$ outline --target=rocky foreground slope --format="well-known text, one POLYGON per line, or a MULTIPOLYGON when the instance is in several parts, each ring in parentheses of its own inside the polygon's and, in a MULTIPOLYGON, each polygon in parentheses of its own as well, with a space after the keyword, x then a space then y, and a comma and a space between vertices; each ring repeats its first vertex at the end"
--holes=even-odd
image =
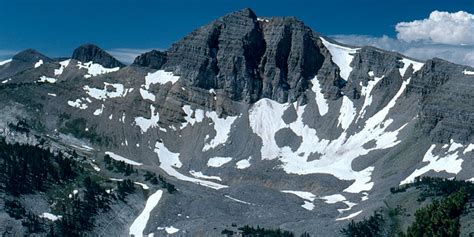
POLYGON ((90 233, 120 236, 150 234, 160 236, 172 233, 177 236, 219 236, 222 230, 247 224, 281 228, 299 233, 306 232, 321 236, 337 236, 341 227, 352 219, 360 219, 384 204, 381 200, 390 193, 388 188, 411 182, 416 176, 427 175, 474 180, 474 69, 437 59, 421 62, 396 53, 369 47, 358 48, 340 44, 315 32, 293 17, 258 18, 249 8, 224 16, 192 32, 163 52, 154 50, 139 56, 132 65, 125 66, 100 48, 91 44, 80 46, 69 59, 51 59, 34 50, 27 50, 0 64, 0 134, 9 141, 36 144, 42 139, 42 146, 54 149, 73 149, 89 158, 87 162, 97 167, 96 172, 118 176, 104 171, 103 154, 133 165, 136 169, 160 174, 176 185, 178 192, 170 195, 152 183, 148 201, 138 197, 129 201, 136 205, 120 218, 111 219, 105 214, 98 218, 96 228, 90 233), (28 124, 30 133, 14 132, 8 124, 28 124))

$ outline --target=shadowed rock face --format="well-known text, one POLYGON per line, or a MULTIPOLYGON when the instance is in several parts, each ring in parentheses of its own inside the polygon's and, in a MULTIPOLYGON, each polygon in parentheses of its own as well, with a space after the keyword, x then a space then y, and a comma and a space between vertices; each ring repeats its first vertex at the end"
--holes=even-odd
POLYGON ((43 60, 44 63, 52 61, 50 58, 33 49, 27 49, 23 51, 22 51, 19 53, 15 55, 14 55, 12 59, 16 61, 29 62, 33 62, 35 63, 40 60, 43 60))
POLYGON ((136 57, 132 65, 136 65, 144 67, 148 67, 154 69, 160 69, 166 61, 166 54, 162 52, 155 50, 151 51, 143 54, 136 57))
POLYGON ((75 49, 71 58, 82 62, 88 62, 92 61, 92 62, 100 64, 105 67, 107 68, 122 67, 126 66, 113 57, 108 53, 102 49, 92 44, 85 44, 75 49))
POLYGON ((233 100, 250 102, 254 102, 261 98, 270 98, 280 102, 295 101, 309 85, 308 80, 313 78, 327 57, 322 54, 319 39, 311 30, 301 22, 292 17, 284 18, 258 19, 253 11, 248 8, 240 11, 232 13, 196 30, 172 46, 165 54, 151 51, 136 58, 135 64, 172 71, 184 78, 187 85, 199 87, 205 89, 224 89, 233 100))

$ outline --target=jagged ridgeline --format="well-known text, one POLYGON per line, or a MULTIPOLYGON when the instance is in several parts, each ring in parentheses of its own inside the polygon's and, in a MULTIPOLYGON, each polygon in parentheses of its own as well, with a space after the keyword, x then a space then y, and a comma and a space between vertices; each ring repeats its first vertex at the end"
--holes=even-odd
MULTIPOLYGON (((417 176, 434 176, 473 181, 474 132, 474 69, 434 58, 424 62, 396 53, 369 47, 358 47, 340 44, 316 32, 294 17, 258 17, 251 9, 244 9, 221 17, 195 30, 164 51, 153 50, 138 56, 132 65, 124 65, 104 50, 92 44, 85 44, 76 49, 69 58, 50 58, 34 50, 26 50, 0 64, 0 134, 8 144, 39 145, 55 154, 74 150, 81 159, 77 160, 84 171, 75 171, 79 189, 85 189, 84 179, 88 177, 116 197, 109 205, 111 209, 96 211, 90 229, 84 230, 88 235, 128 236, 135 235, 218 236, 231 233, 279 232, 297 235, 339 236, 348 223, 366 219, 386 204, 383 198, 390 194, 390 188, 412 183, 417 176)), ((46 203, 32 214, 47 212, 53 203, 46 203)), ((468 223, 461 219, 461 234, 469 232, 468 223)), ((12 218, 6 217, 0 220, 6 231, 12 218)), ((29 197, 34 194, 21 192, 20 196, 29 197)), ((38 171, 49 180, 58 180, 38 171)), ((407 198, 407 202, 416 206, 417 202, 407 198)), ((18 233, 25 233, 25 229, 15 228, 18 233)))

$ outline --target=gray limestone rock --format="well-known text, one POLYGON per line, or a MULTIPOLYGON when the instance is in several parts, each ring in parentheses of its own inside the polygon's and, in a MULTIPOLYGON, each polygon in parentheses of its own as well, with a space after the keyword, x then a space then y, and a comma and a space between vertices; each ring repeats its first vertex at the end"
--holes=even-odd
POLYGON ((124 64, 120 62, 104 50, 95 45, 91 44, 85 44, 75 49, 72 55, 72 59, 74 59, 83 62, 83 63, 92 61, 92 62, 100 64, 107 68, 122 67, 126 66, 124 64))

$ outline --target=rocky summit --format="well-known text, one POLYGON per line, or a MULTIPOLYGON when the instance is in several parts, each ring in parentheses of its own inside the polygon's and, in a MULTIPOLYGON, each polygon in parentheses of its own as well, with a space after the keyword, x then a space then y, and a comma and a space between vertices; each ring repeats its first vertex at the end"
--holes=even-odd
MULTIPOLYGON (((392 203, 408 204, 391 192, 389 188, 412 184, 419 175, 474 181, 474 68, 433 58, 424 62, 399 54, 370 47, 357 47, 341 44, 312 30, 301 21, 292 17, 259 17, 249 8, 226 15, 195 30, 163 52, 155 50, 139 55, 131 65, 125 65, 97 46, 88 43, 74 50, 72 57, 58 60, 49 58, 34 50, 25 50, 0 66, 0 135, 6 144, 30 145, 73 160, 75 175, 60 182, 55 178, 40 191, 23 193, 17 204, 0 207, 0 232, 20 236, 31 232, 30 226, 9 214, 13 207, 22 206, 24 213, 40 218, 38 235, 60 232, 65 225, 72 231, 77 220, 69 213, 87 213, 91 226, 80 229, 82 235, 101 236, 225 236, 249 226, 286 230, 298 235, 305 233, 311 236, 342 236, 341 230, 352 220, 360 221, 392 203), (86 199, 90 209, 68 209, 70 203, 80 203, 86 199)), ((469 217, 461 220, 462 233, 469 233, 469 217)), ((10 194, 1 192, 3 204, 12 199, 10 194)), ((55 157, 55 167, 63 167, 62 159, 55 157)), ((415 203, 413 195, 405 193, 415 203)))

